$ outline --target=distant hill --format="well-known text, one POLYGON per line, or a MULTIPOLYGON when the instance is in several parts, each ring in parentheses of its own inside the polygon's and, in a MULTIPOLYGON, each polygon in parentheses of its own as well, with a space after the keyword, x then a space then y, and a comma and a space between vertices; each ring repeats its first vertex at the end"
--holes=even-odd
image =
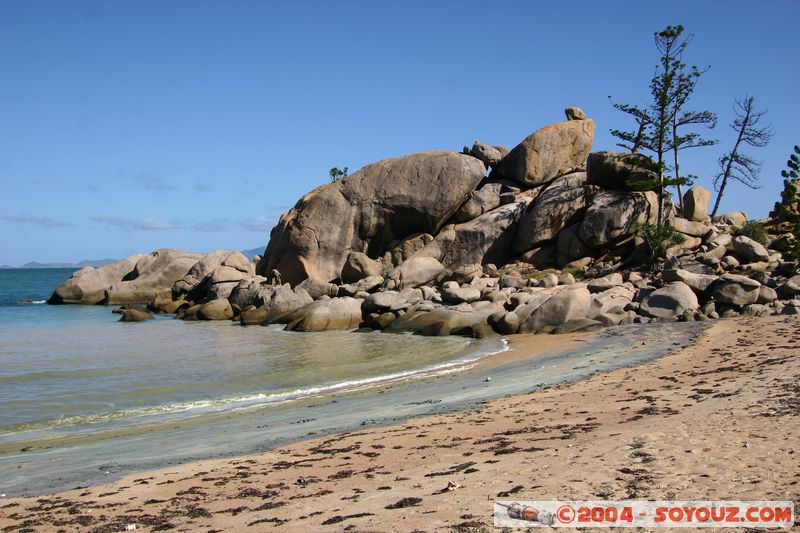
POLYGON ((19 268, 82 268, 87 266, 98 267, 114 262, 117 259, 105 258, 107 259, 95 260, 84 260, 78 263, 41 263, 33 261, 20 266, 19 268))
MULTIPOLYGON (((5 265, 0 266, 0 269, 21 268, 29 269, 46 268, 82 268, 87 266, 91 266, 97 268, 116 261, 117 259, 106 258, 99 260, 84 260, 78 263, 43 263, 32 261, 18 267, 5 265)), ((256 248, 240 251, 251 261, 254 256, 263 254, 266 246, 262 246, 256 248)))
POLYGON ((254 256, 259 255, 263 255, 266 246, 263 246, 259 247, 247 250, 241 250, 241 253, 246 256, 249 260, 252 260, 254 256))

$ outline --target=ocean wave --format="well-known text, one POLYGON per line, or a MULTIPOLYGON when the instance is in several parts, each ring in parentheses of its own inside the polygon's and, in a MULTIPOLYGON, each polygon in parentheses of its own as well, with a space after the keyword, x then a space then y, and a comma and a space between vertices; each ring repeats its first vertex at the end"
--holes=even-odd
POLYGON ((275 405, 316 396, 362 390, 407 380, 444 375, 463 371, 473 367, 482 359, 488 356, 504 352, 509 349, 506 339, 501 339, 500 349, 480 351, 458 360, 428 366, 417 369, 360 379, 348 380, 329 384, 272 393, 257 393, 212 399, 173 403, 164 405, 61 417, 54 419, 22 423, 0 428, 0 437, 33 431, 75 428, 81 426, 118 422, 134 423, 143 419, 161 416, 166 418, 184 413, 193 416, 230 411, 237 411, 275 405))

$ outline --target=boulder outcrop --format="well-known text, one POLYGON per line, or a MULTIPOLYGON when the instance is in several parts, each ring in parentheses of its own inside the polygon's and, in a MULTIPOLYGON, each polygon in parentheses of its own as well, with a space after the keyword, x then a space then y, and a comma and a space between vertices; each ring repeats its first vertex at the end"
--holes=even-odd
POLYGON ((382 273, 382 267, 380 263, 370 258, 366 254, 359 252, 350 252, 341 271, 341 281, 345 283, 350 283, 359 281, 364 278, 372 276, 380 276, 382 273))
POLYGON ((445 267, 453 270, 468 264, 503 264, 513 255, 512 246, 518 223, 528 205, 533 199, 531 195, 521 195, 513 202, 499 207, 465 223, 446 226, 429 244, 415 254, 414 257, 434 257, 445 267))
POLYGON ((658 175, 652 170, 653 163, 651 159, 641 154, 601 151, 589 154, 587 160, 587 166, 586 170, 588 183, 605 189, 618 190, 651 190, 658 175))
POLYGON ((284 280, 294 285, 309 277, 330 281, 338 278, 350 251, 360 251, 373 258, 383 255, 389 243, 418 233, 435 234, 458 209, 484 177, 485 167, 481 161, 473 157, 453 152, 426 152, 372 163, 352 175, 320 187, 302 197, 292 209, 281 217, 271 234, 269 243, 258 270, 263 275, 277 268, 284 280))
POLYGON ((103 302, 107 288, 123 279, 134 270, 137 262, 146 255, 140 253, 99 268, 85 267, 73 273, 69 279, 57 287, 47 303, 53 304, 95 304, 103 302))
POLYGON ((494 209, 500 205, 500 196, 503 185, 500 183, 488 183, 471 194, 469 198, 459 209, 454 215, 454 219, 458 222, 466 222, 494 209))
POLYGON ((294 312, 292 320, 286 327, 286 331, 301 331, 306 332, 356 328, 362 323, 362 300, 347 297, 316 301, 294 312))
POLYGON ((706 188, 698 185, 694 185, 683 195, 683 214, 686 219, 699 222, 703 222, 708 216, 708 206, 710 201, 711 195, 710 191, 706 188))
POLYGON ((587 180, 585 172, 577 172, 557 178, 540 193, 522 216, 513 246, 515 252, 520 253, 534 248, 543 243, 553 240, 561 230, 577 221, 583 213, 586 203, 585 187, 587 180))
POLYGON ((414 256, 389 273, 388 280, 392 284, 392 288, 400 289, 417 287, 429 283, 435 279, 446 268, 435 257, 423 256, 414 256))
POLYGON ((594 120, 572 120, 551 124, 531 134, 518 145, 494 167, 492 177, 500 177, 516 181, 529 187, 543 184, 584 165, 592 145, 595 128, 594 120))
POLYGON ((579 236, 584 243, 593 248, 605 246, 624 237, 632 235, 637 223, 654 222, 657 216, 658 204, 658 197, 654 191, 640 192, 605 191, 595 196, 584 217, 579 230, 579 236))
POLYGON ((155 298, 158 293, 166 289, 170 289, 176 281, 186 275, 196 262, 201 259, 202 255, 170 249, 161 249, 148 254, 136 255, 96 269, 88 267, 75 272, 71 278, 57 288, 50 300, 51 303, 75 303, 86 304, 107 303, 112 304, 147 303, 155 298))
POLYGON ((381 161, 308 193, 280 219, 258 267, 240 252, 222 250, 204 256, 169 249, 133 256, 98 269, 83 268, 55 290, 51 303, 123 303, 123 321, 147 320, 152 316, 136 302, 146 303, 149 310, 189 320, 232 320, 245 325, 285 324, 288 331, 317 331, 360 328, 431 335, 457 334, 478 337, 522 332, 563 333, 634 323, 800 313, 800 265, 783 246, 793 238, 785 224, 761 221, 768 238, 760 244, 737 230, 749 220, 743 211, 712 218, 706 215, 710 193, 700 186, 686 192, 682 211, 677 214, 669 194, 663 196, 663 222, 685 237, 684 243, 653 252, 638 224, 656 222, 658 198, 652 190, 631 190, 653 186, 652 162, 638 155, 600 152, 589 155, 586 171, 581 171, 595 126, 577 107, 565 110, 568 121, 540 129, 511 151, 477 142, 463 152, 427 152, 381 161))
POLYGON ((696 310, 699 306, 697 297, 690 287, 683 282, 677 281, 669 283, 660 289, 654 291, 647 296, 641 303, 641 311, 647 316, 662 319, 669 319, 674 318, 688 311, 696 310))
POLYGON ((760 283, 746 276, 733 274, 725 274, 719 279, 715 285, 713 294, 716 301, 727 304, 742 306, 757 303, 760 293, 760 283))

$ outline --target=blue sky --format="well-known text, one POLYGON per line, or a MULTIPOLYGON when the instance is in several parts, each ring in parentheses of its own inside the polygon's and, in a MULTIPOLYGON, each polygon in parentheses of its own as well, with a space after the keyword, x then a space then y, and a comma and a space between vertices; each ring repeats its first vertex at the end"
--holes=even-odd
POLYGON ((732 184, 721 208, 746 210, 754 217, 765 216, 781 191, 780 172, 793 145, 799 144, 797 103, 800 2, 675 1, 671 2, 390 2, 16 1, 2 0, 0 10, 0 264, 125 256, 166 246, 199 251, 250 248, 266 244, 269 228, 304 193, 327 180, 330 166, 348 166, 352 171, 376 160, 429 149, 458 149, 477 140, 512 147, 537 128, 563 119, 563 107, 577 105, 598 122, 594 150, 614 149, 615 141, 607 130, 632 126, 607 100, 644 104, 657 56, 651 34, 669 24, 682 24, 695 36, 685 57, 686 63, 712 67, 701 79, 690 108, 716 111, 721 123, 708 134, 721 144, 684 153, 684 169, 710 188, 718 157, 732 144, 733 98, 752 94, 776 132, 768 148, 750 152, 764 162, 759 191, 732 184))

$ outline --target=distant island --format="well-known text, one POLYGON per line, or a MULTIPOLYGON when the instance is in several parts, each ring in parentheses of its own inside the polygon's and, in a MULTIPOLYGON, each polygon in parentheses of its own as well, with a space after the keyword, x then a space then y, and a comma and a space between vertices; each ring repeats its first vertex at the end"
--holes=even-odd
MULTIPOLYGON (((90 266, 96 268, 98 268, 118 261, 118 259, 112 258, 107 258, 96 260, 83 260, 77 263, 62 262, 50 263, 43 263, 31 261, 17 267, 8 265, 0 265, 0 269, 11 269, 15 268, 30 269, 57 268, 82 268, 90 266)), ((244 250, 240 252, 251 261, 256 255, 260 255, 264 252, 265 246, 244 250)))
POLYGON ((84 260, 77 263, 60 262, 54 263, 42 263, 34 261, 31 261, 17 267, 7 265, 3 265, 0 268, 18 268, 31 269, 54 268, 81 268, 89 266, 97 268, 107 265, 116 261, 116 259, 110 258, 94 260, 84 260))

